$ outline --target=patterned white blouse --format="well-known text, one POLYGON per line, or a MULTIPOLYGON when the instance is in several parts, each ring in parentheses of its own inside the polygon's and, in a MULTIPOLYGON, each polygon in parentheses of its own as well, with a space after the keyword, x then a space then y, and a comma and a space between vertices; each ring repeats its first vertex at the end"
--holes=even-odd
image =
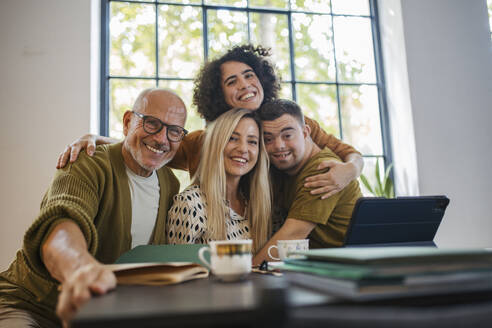
MULTIPOLYGON (((191 185, 179 194, 174 196, 174 202, 168 213, 167 225, 166 227, 168 244, 206 244, 213 240, 207 228, 207 218, 206 205, 203 194, 198 185, 191 185)), ((248 219, 241 216, 229 207, 229 218, 226 222, 227 236, 227 240, 244 239, 250 239, 250 224, 248 219)))

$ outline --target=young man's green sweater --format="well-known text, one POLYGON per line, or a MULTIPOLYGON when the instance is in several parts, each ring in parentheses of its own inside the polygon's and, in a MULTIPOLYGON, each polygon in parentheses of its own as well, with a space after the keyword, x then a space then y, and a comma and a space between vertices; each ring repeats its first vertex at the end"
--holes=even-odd
MULTIPOLYGON (((98 146, 93 158, 82 153, 77 161, 57 171, 50 187, 43 198, 38 217, 26 232, 22 249, 18 251, 16 258, 7 271, 0 274, 0 304, 34 312, 58 323, 55 311, 58 295, 58 282, 52 278, 42 261, 41 246, 55 225, 65 220, 71 220, 78 225, 85 237, 89 252, 101 263, 112 263, 123 253, 131 249, 131 197, 126 170, 122 155, 122 143, 98 146)), ((171 204, 173 196, 179 192, 179 183, 170 169, 163 167, 157 171, 160 189, 160 195, 158 215, 151 240, 151 244, 162 244, 166 242, 165 224, 168 210, 171 204)))

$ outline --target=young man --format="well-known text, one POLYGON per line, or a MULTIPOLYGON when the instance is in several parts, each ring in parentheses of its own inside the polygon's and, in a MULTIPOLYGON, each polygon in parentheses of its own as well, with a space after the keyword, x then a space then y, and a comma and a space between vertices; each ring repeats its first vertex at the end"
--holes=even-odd
POLYGON ((272 245, 276 244, 277 240, 301 239, 310 238, 310 248, 332 247, 341 246, 347 229, 356 200, 362 196, 359 187, 357 180, 352 181, 340 192, 326 199, 311 194, 304 184, 305 177, 312 176, 322 161, 341 161, 329 148, 321 149, 310 139, 310 128, 305 123, 301 108, 295 103, 288 100, 279 99, 265 103, 258 112, 262 121, 265 145, 272 165, 272 184, 274 191, 274 224, 280 220, 284 222, 281 227, 254 258, 254 264, 259 264, 264 260, 268 260, 267 249, 272 245))
POLYGON ((17 257, 8 270, 0 274, 0 327, 58 327, 60 323, 56 315, 66 324, 93 293, 103 294, 116 286, 116 277, 103 264, 112 263, 122 254, 138 244, 165 244, 165 224, 172 197, 179 191, 179 181, 165 165, 173 158, 180 143, 186 132, 183 128, 186 118, 186 109, 182 100, 173 92, 157 89, 146 89, 139 95, 132 110, 124 113, 123 122, 125 139, 119 144, 99 146, 92 157, 83 154, 78 161, 56 172, 53 182, 44 197, 38 217, 26 233, 22 250, 17 253, 17 257))

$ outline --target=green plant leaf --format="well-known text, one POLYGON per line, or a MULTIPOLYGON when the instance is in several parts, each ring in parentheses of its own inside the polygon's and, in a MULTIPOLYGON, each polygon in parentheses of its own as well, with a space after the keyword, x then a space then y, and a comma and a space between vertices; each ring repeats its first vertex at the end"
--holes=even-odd
POLYGON ((385 181, 389 179, 390 172, 393 166, 392 162, 390 165, 389 164, 385 171, 385 175, 384 180, 385 181))
POLYGON ((375 169, 376 184, 374 189, 377 197, 379 197, 381 196, 383 192, 383 188, 379 171, 379 158, 377 158, 375 169))
POLYGON ((393 183, 392 181, 388 176, 385 182, 385 185, 383 193, 385 198, 393 198, 393 183))
POLYGON ((367 178, 362 174, 361 173, 360 178, 361 180, 364 185, 368 191, 372 194, 374 194, 373 188, 371 186, 367 178))
POLYGON ((383 178, 381 177, 379 169, 379 157, 376 162, 376 167, 374 173, 375 177, 374 182, 372 186, 367 177, 361 174, 360 178, 362 182, 366 188, 373 196, 377 197, 394 198, 394 187, 393 182, 390 177, 390 173, 392 168, 393 168, 393 164, 388 165, 388 166, 385 170, 383 178))
POLYGON ((391 164, 386 168, 385 173, 385 174, 383 182, 384 188, 383 193, 384 197, 389 198, 391 198, 395 197, 393 195, 392 189, 393 191, 393 183, 390 177, 390 172, 392 168, 393 164, 391 164))

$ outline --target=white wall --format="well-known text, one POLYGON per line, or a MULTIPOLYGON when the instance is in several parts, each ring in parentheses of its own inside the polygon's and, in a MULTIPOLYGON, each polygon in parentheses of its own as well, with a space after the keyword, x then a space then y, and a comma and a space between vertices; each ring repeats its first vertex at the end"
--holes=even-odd
POLYGON ((90 0, 1 0, 0 5, 0 146, 1 161, 0 178, 1 183, 0 192, 0 271, 5 270, 21 245, 23 234, 38 212, 40 201, 55 171, 56 158, 66 145, 76 137, 88 132, 90 123, 90 0))
POLYGON ((418 175, 418 189, 422 195, 445 194, 452 200, 436 238, 438 245, 446 247, 453 246, 492 247, 492 214, 491 210, 492 192, 492 156, 490 149, 492 134, 490 127, 492 120, 492 51, 486 5, 484 0, 400 0, 381 0, 380 5, 381 26, 385 29, 383 34, 392 45, 385 44, 384 54, 387 60, 386 73, 391 98, 389 111, 392 117, 393 133, 396 140, 409 139, 409 143, 394 144, 395 164, 415 170, 418 175), (405 157, 405 152, 414 153, 417 164, 396 161, 405 157), (413 122, 408 122, 408 126, 401 126, 400 116, 407 116, 410 111, 413 122), (414 138, 403 135, 414 128, 414 138), (395 62, 405 66, 395 66, 395 62))

